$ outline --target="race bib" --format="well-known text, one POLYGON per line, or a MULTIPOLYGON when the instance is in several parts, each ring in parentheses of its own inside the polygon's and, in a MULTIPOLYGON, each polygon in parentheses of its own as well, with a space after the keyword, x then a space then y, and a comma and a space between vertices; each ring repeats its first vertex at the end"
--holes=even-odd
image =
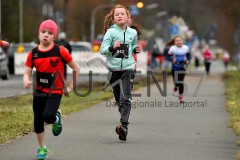
POLYGON ((36 78, 37 80, 37 85, 42 87, 45 88, 50 88, 53 84, 54 77, 54 73, 47 73, 41 72, 37 72, 36 78))
POLYGON ((186 70, 187 68, 187 63, 184 61, 180 61, 182 62, 176 62, 173 64, 175 68, 186 70))
POLYGON ((115 51, 117 52, 114 52, 113 56, 116 58, 128 58, 129 45, 127 44, 120 44, 120 47, 115 51))

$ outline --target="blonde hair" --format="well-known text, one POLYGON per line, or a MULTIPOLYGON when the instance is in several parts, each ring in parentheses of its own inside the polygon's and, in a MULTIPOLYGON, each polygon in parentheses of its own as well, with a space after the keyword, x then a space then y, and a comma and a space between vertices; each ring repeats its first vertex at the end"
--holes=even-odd
POLYGON ((124 8, 126 12, 128 19, 130 16, 130 14, 126 7, 122 6, 124 5, 118 4, 116 5, 111 9, 110 13, 108 13, 105 17, 103 30, 104 34, 106 33, 108 28, 109 28, 110 21, 113 22, 114 20, 114 13, 116 8, 124 8))

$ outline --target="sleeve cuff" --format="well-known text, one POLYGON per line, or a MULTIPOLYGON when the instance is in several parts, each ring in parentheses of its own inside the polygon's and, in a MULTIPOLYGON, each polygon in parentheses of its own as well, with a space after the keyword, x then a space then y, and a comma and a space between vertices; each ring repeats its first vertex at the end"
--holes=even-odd
POLYGON ((188 61, 189 60, 190 62, 191 58, 191 55, 189 51, 186 55, 188 61))
POLYGON ((133 50, 135 54, 137 54, 141 52, 137 52, 135 47, 134 50, 133 50))
POLYGON ((115 52, 116 50, 112 47, 114 46, 111 46, 107 49, 111 52, 115 52))

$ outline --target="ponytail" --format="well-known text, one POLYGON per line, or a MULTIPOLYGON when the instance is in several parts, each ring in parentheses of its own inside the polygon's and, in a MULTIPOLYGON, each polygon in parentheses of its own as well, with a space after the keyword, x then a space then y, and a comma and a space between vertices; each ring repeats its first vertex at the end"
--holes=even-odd
POLYGON ((174 43, 175 39, 172 39, 166 43, 166 46, 169 47, 173 45, 174 45, 174 43))
POLYGON ((104 23, 103 32, 104 34, 108 31, 107 30, 109 27, 110 20, 112 19, 111 13, 107 14, 107 16, 105 18, 104 23))
POLYGON ((169 47, 175 44, 175 39, 179 37, 182 39, 182 37, 178 35, 176 36, 166 43, 166 46, 170 46, 169 47))

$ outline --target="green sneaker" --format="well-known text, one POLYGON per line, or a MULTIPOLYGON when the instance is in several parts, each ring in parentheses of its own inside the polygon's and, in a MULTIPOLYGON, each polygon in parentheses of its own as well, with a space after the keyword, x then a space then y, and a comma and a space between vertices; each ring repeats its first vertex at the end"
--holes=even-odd
POLYGON ((54 136, 56 136, 60 135, 60 134, 62 131, 62 122, 61 117, 62 119, 61 115, 61 111, 59 109, 56 114, 56 117, 57 115, 59 119, 58 122, 53 123, 52 128, 52 132, 54 136))
POLYGON ((36 157, 37 160, 46 160, 47 158, 47 153, 51 152, 46 148, 42 147, 41 146, 38 150, 38 153, 36 157))

